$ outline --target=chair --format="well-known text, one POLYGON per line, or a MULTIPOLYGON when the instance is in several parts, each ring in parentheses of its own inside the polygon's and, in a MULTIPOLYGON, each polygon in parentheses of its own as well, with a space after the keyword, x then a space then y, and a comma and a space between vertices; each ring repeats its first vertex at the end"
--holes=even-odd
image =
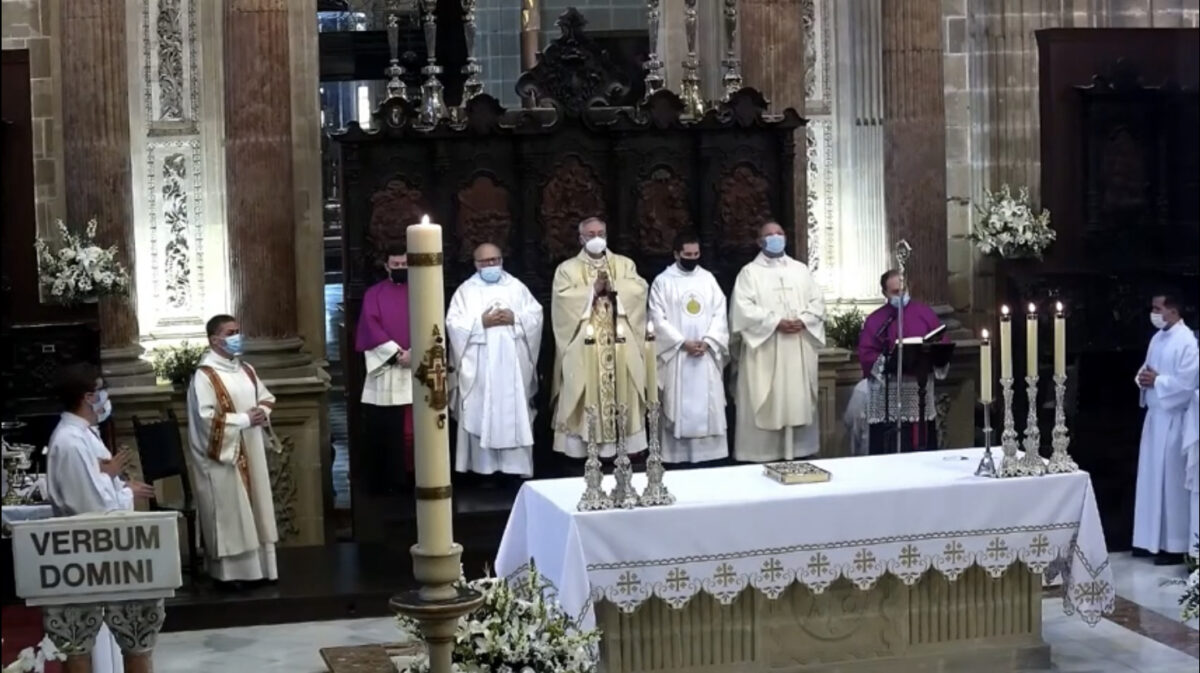
POLYGON ((193 577, 198 575, 200 558, 198 553, 196 520, 197 512, 182 443, 179 424, 174 412, 169 410, 164 420, 143 424, 135 415, 132 419, 136 443, 145 482, 151 484, 161 479, 179 475, 183 493, 183 503, 159 503, 156 498, 151 500, 150 506, 153 511, 173 511, 183 515, 187 528, 187 542, 189 558, 188 571, 193 577))

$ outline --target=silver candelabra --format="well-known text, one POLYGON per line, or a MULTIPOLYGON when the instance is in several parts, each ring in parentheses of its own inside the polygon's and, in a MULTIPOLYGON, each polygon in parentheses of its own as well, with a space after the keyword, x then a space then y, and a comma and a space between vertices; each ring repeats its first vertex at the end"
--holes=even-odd
POLYGON ((985 402, 983 406, 984 418, 984 423, 983 428, 985 452, 976 470, 975 475, 980 477, 995 478, 999 476, 994 460, 992 452, 992 434, 993 430, 991 426, 991 403, 985 402))
POLYGON ((464 33, 467 57, 466 62, 461 71, 466 77, 463 87, 462 103, 464 107, 468 101, 482 93, 483 85, 480 76, 482 69, 475 55, 476 28, 476 8, 477 0, 462 0, 461 4, 464 12, 464 33))
POLYGON ((1028 407, 1027 417, 1023 443, 1024 453, 1021 463, 1022 476, 1041 476, 1045 474, 1046 466, 1040 455, 1040 430, 1038 426, 1037 408, 1038 388, 1038 377, 1036 373, 1026 376, 1028 407))
POLYGON ((625 429, 629 411, 627 405, 621 404, 618 408, 617 417, 618 429, 616 435, 616 455, 614 461, 613 473, 615 484, 609 496, 613 507, 629 509, 636 507, 639 500, 637 492, 632 483, 633 469, 627 450, 625 429))
POLYGON ((649 53, 644 67, 646 71, 645 84, 645 93, 646 99, 664 87, 664 64, 659 55, 660 45, 659 38, 661 21, 660 0, 647 0, 649 44, 649 53))
POLYGON ((388 98, 407 98, 406 86, 402 79, 405 71, 399 60, 399 16, 395 13, 389 13, 387 20, 387 35, 390 53, 390 64, 385 72, 389 79, 386 87, 388 98))
POLYGON ((418 119, 423 127, 432 127, 447 116, 447 111, 443 98, 444 87, 437 76, 442 73, 442 68, 436 63, 436 0, 419 0, 423 19, 423 28, 427 51, 427 65, 420 71, 428 78, 421 84, 421 105, 418 119))
POLYGON ((647 407, 648 455, 646 465, 647 485, 638 502, 642 506, 657 506, 670 505, 675 502, 675 496, 669 492, 664 482, 665 470, 662 458, 660 436, 660 419, 661 405, 657 402, 648 402, 647 407))
POLYGON ((741 64, 737 54, 738 20, 737 0, 724 0, 724 21, 726 44, 726 53, 722 63, 724 70, 722 80, 724 92, 724 98, 727 102, 731 96, 742 88, 741 64))
POLYGON ((598 409, 589 405, 585 410, 585 422, 588 429, 588 437, 586 442, 587 454, 584 477, 586 488, 577 506, 578 511, 598 511, 612 508, 613 503, 603 488, 603 468, 599 455, 599 446, 597 440, 598 430, 598 409))
POLYGON ((1070 442, 1069 434, 1065 421, 1065 409, 1064 404, 1066 376, 1056 374, 1053 379, 1055 386, 1055 423, 1052 433, 1052 446, 1053 450, 1046 471, 1053 474, 1069 473, 1078 471, 1078 466, 1068 453, 1068 449, 1070 442))
POLYGON ((1001 435, 1001 445, 1003 456, 999 475, 1003 477, 1009 477, 1020 476, 1019 461, 1017 457, 1018 445, 1018 434, 1016 430, 1012 407, 1014 393, 1013 388, 1014 378, 1000 378, 1004 410, 1003 415, 1003 429, 1001 435))
POLYGON ((685 115, 694 119, 703 116, 706 108, 700 90, 699 63, 696 50, 697 28, 697 0, 685 0, 685 29, 687 45, 687 56, 683 64, 684 72, 682 78, 681 94, 685 115))

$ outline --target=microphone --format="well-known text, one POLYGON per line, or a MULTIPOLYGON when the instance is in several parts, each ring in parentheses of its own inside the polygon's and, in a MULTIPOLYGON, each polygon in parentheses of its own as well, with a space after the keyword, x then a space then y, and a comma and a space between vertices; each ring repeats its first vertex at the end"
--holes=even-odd
POLYGON ((888 316, 888 317, 884 324, 876 331, 875 336, 878 339, 882 339, 887 330, 890 326, 896 319, 896 314, 893 314, 888 316))

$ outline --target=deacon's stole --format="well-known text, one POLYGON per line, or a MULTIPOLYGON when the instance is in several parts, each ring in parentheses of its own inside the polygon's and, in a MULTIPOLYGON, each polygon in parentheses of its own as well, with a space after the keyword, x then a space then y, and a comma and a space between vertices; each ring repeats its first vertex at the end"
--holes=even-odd
MULTIPOLYGON (((219 461, 226 430, 227 414, 238 414, 228 389, 216 371, 210 365, 197 368, 206 375, 212 386, 217 399, 218 413, 214 414, 212 429, 210 433, 207 455, 212 461, 219 461)), ((250 475, 248 462, 245 452, 245 440, 239 436, 239 447, 234 461, 248 494, 250 491, 250 475)), ((254 387, 256 404, 270 407, 270 403, 258 401, 258 380, 254 370, 242 362, 242 370, 250 379, 254 387)))

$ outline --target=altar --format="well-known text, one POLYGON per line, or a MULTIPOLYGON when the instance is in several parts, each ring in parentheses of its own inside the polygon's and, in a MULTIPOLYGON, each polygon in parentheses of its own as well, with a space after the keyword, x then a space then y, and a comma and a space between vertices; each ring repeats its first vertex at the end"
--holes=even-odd
POLYGON ((816 461, 833 475, 826 483, 781 485, 764 476, 762 466, 749 465, 667 473, 666 483, 679 500, 671 507, 581 513, 575 508, 584 487, 581 479, 536 480, 523 486, 512 511, 497 558, 496 573, 505 577, 523 572, 531 561, 558 590, 557 600, 586 627, 602 629, 602 670, 612 673, 652 671, 1009 671, 1049 666, 1049 648, 1041 634, 1042 574, 1048 570, 1063 574, 1065 610, 1094 625, 1114 604, 1112 575, 1089 476, 1081 472, 1032 478, 986 479, 973 476, 982 450, 963 450, 816 461))

